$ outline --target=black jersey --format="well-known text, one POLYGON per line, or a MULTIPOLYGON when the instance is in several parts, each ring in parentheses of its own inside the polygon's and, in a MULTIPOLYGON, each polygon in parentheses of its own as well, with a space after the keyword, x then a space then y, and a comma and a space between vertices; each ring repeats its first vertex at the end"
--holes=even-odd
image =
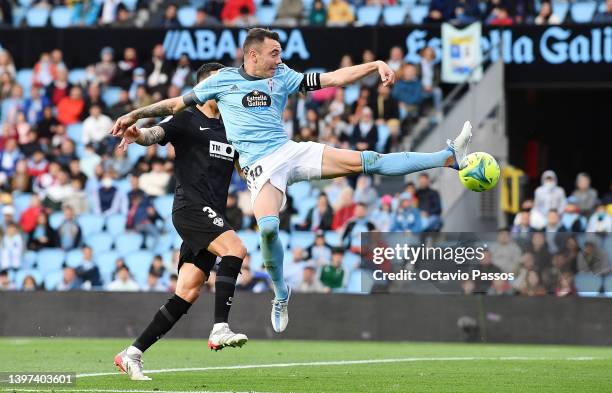
POLYGON ((174 162, 174 173, 176 180, 173 207, 173 212, 184 207, 196 205, 203 205, 211 207, 221 214, 225 214, 228 191, 234 166, 235 152, 234 148, 228 143, 224 126, 221 120, 213 118, 209 118, 196 108, 192 107, 185 110, 174 116, 168 118, 158 124, 165 130, 165 138, 159 142, 162 146, 169 142, 174 146, 176 154, 174 162))

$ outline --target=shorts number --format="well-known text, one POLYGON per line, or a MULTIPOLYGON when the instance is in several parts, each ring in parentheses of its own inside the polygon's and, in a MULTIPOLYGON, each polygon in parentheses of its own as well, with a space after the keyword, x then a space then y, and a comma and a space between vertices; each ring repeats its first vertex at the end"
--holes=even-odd
POLYGON ((213 218, 217 216, 216 212, 213 211, 210 207, 206 206, 202 209, 204 213, 208 213, 208 217, 211 218, 213 218))
POLYGON ((259 165, 252 169, 248 167, 243 168, 243 172, 245 176, 248 188, 251 190, 253 180, 254 181, 262 174, 263 170, 261 166, 262 165, 259 165))

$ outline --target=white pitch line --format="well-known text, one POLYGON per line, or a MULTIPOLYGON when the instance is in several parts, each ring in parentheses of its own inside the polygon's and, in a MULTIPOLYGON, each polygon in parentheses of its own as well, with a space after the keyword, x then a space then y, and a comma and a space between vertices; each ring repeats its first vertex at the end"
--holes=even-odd
POLYGON ((31 389, 9 389, 9 391, 26 392, 75 392, 110 393, 266 393, 264 392, 257 392, 253 391, 245 392, 234 392, 226 391, 222 392, 218 391, 177 391, 155 390, 125 390, 103 389, 53 389, 49 390, 31 389))
MULTIPOLYGON (((146 374, 168 373, 175 372, 207 371, 228 370, 253 369, 264 368, 283 368, 292 367, 315 366, 354 365, 410 362, 431 361, 552 361, 556 360, 567 361, 581 361, 602 360, 606 358, 584 357, 568 357, 564 358, 546 357, 524 357, 517 356, 513 357, 417 357, 386 359, 349 360, 341 361, 300 362, 292 363, 257 364, 247 365, 224 366, 185 368, 179 368, 152 370, 146 370, 146 374)), ((118 372, 103 372, 101 373, 93 373, 77 374, 77 378, 117 375, 122 375, 118 372)))

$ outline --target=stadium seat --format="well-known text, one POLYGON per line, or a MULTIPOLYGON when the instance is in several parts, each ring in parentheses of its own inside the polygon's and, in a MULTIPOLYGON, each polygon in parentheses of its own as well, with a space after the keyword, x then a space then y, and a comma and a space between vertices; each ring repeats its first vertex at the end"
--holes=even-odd
POLYGON ((303 199, 308 198, 311 192, 311 186, 309 182, 304 181, 302 182, 298 182, 291 185, 287 187, 287 192, 293 199, 296 204, 303 199))
POLYGON ((110 86, 104 89, 102 94, 102 98, 105 104, 109 107, 110 107, 119 101, 120 95, 120 94, 122 90, 120 87, 110 86))
POLYGON ((13 12, 13 28, 17 28, 21 27, 21 25, 25 17, 27 11, 26 8, 22 7, 13 7, 12 14, 13 12))
POLYGON ((53 27, 60 28, 68 28, 71 24, 72 14, 72 10, 67 7, 60 6, 54 8, 51 13, 51 23, 53 27))
POLYGON ((37 262, 37 252, 28 250, 29 251, 25 251, 22 257, 22 261, 21 268, 24 269, 29 269, 34 268, 37 262))
POLYGON ((81 264, 83 260, 83 253, 80 249, 76 249, 74 250, 68 251, 66 254, 66 265, 73 268, 76 268, 81 265, 81 264))
POLYGON ((345 269, 346 273, 349 273, 357 269, 359 269, 361 259, 359 255, 351 252, 346 251, 344 254, 342 262, 343 268, 345 269))
POLYGON ((78 145, 83 143, 83 124, 81 123, 73 123, 75 124, 68 125, 66 129, 68 137, 76 144, 78 145))
POLYGON ((58 211, 53 213, 49 216, 49 223, 52 228, 56 230, 57 230, 64 220, 64 216, 62 211, 58 211))
POLYGON ((251 272, 260 271, 264 270, 262 256, 260 251, 250 253, 250 266, 251 272))
POLYGON ((344 92, 344 100, 347 105, 352 105, 359 97, 360 92, 360 88, 358 84, 353 84, 346 86, 344 92))
POLYGON ((378 6, 361 6, 357 11, 357 21, 359 24, 368 26, 377 25, 381 15, 382 11, 382 7, 378 6))
POLYGON ((300 201, 297 205, 298 214, 300 219, 300 222, 304 222, 307 216, 310 209, 316 206, 317 200, 317 199, 318 198, 310 197, 300 201))
POLYGON ((33 70, 31 69, 20 69, 17 73, 15 78, 17 83, 22 86, 25 95, 29 97, 33 76, 33 70))
POLYGON ((105 221, 103 216, 98 215, 94 214, 83 214, 77 217, 77 221, 80 226, 83 237, 87 237, 90 235, 101 232, 104 226, 105 221))
POLYGON ((591 273, 578 273, 575 277, 575 285, 579 295, 582 296, 599 296, 602 286, 602 277, 595 275, 591 273))
POLYGON ((31 6, 34 1, 35 0, 18 0, 18 3, 21 7, 28 8, 31 6))
POLYGON ((569 5, 567 1, 559 0, 553 0, 552 5, 553 14, 557 15, 562 23, 564 22, 567 16, 569 9, 569 5))
POLYGON ((125 255, 132 252, 137 251, 141 248, 143 240, 143 235, 139 233, 133 232, 125 232, 120 234, 115 237, 115 250, 122 255, 125 255))
POLYGON ((196 9, 192 7, 183 7, 178 10, 177 17, 180 24, 184 27, 190 27, 194 25, 196 18, 196 9))
POLYGON ((125 229, 127 218, 125 215, 119 214, 116 214, 106 217, 106 221, 105 226, 108 233, 114 237, 121 233, 125 232, 125 229))
POLYGON ((340 246, 341 240, 341 239, 337 232, 333 231, 329 230, 331 231, 326 231, 324 237, 327 244, 333 247, 337 247, 340 246))
POLYGON ((45 274, 49 272, 62 269, 64 263, 65 257, 65 253, 62 249, 56 248, 43 248, 38 252, 37 261, 37 268, 41 273, 45 274))
POLYGON ((304 249, 310 247, 314 243, 315 239, 315 235, 313 232, 305 231, 294 231, 291 235, 290 242, 291 248, 298 247, 298 246, 304 249))
POLYGON ((128 159, 131 165, 134 165, 140 157, 144 155, 146 151, 146 147, 144 146, 139 145, 135 143, 131 143, 128 147, 127 153, 128 159))
POLYGON ((145 284, 147 279, 149 269, 151 265, 154 255, 153 253, 147 250, 140 250, 127 254, 125 257, 125 261, 134 279, 141 285, 145 284))
POLYGON ((166 219, 171 216, 173 203, 173 195, 164 195, 166 196, 161 196, 154 199, 153 204, 156 210, 160 215, 166 219))
POLYGON ((62 282, 63 278, 63 270, 57 270, 59 271, 55 271, 47 273, 44 277, 44 284, 45 290, 55 290, 60 283, 62 282))
POLYGON ((370 294, 373 284, 373 280, 369 271, 358 269, 351 272, 347 284, 347 288, 346 292, 354 294, 370 294))
POLYGON ((31 269, 22 269, 16 272, 14 281, 17 288, 22 290, 23 286, 23 282, 26 277, 30 275, 33 277, 37 284, 37 285, 41 285, 43 282, 43 274, 39 270, 31 269))
POLYGON ((166 233, 159 236, 157 240, 152 237, 148 237, 146 240, 146 247, 150 250, 157 254, 161 254, 173 248, 174 242, 174 235, 170 233, 166 233))
POLYGON ((132 12, 136 10, 136 8, 138 0, 122 0, 122 3, 132 12))
POLYGON ((411 20, 413 24, 422 24, 429 11, 428 6, 424 5, 415 5, 410 11, 411 20))
POLYGON ((101 276, 105 283, 110 282, 112 273, 114 272, 116 264, 116 260, 121 256, 115 251, 108 251, 94 254, 94 260, 100 271, 101 276))
POLYGON ((289 248, 290 242, 290 238, 289 233, 283 230, 280 230, 279 233, 279 238, 281 242, 284 249, 285 249, 289 248))
POLYGON ((256 11, 256 16, 258 24, 262 26, 269 26, 273 25, 276 18, 277 11, 275 6, 260 6, 256 11))
POLYGON ((597 1, 581 1, 579 2, 574 2, 572 5, 570 10, 572 21, 576 23, 587 23, 591 22, 596 11, 597 5, 597 1))
POLYGON ((378 132, 378 140, 376 146, 376 151, 381 152, 383 152, 388 139, 390 135, 390 131, 387 125, 385 124, 381 124, 377 126, 378 132))
POLYGON ((609 275, 605 277, 603 283, 603 290, 606 296, 608 297, 612 297, 612 275, 609 275))
POLYGON ((385 25, 393 26, 396 25, 401 25, 405 22, 406 18, 407 11, 406 7, 402 6, 386 6, 383 10, 383 20, 385 25))
POLYGON ((174 236, 172 240, 173 243, 172 246, 173 249, 180 249, 183 241, 182 242, 182 238, 179 236, 174 236))
POLYGON ((18 195, 16 192, 13 198, 13 206, 15 209, 20 215, 29 207, 32 196, 32 194, 30 193, 19 193, 18 195))
POLYGON ((111 250, 113 242, 113 238, 110 234, 103 232, 91 234, 86 237, 85 243, 90 247, 91 247, 94 254, 111 250))
POLYGON ((35 7, 29 9, 26 14, 26 21, 28 26, 33 27, 42 27, 46 26, 49 18, 49 13, 50 13, 48 9, 43 7, 35 7))
POLYGON ((76 68, 71 70, 70 70, 68 74, 68 81, 72 84, 79 84, 86 79, 87 71, 83 68, 76 68))
POLYGON ((247 249, 248 253, 253 253, 257 251, 259 247, 259 233, 252 231, 238 231, 238 235, 244 244, 247 249))

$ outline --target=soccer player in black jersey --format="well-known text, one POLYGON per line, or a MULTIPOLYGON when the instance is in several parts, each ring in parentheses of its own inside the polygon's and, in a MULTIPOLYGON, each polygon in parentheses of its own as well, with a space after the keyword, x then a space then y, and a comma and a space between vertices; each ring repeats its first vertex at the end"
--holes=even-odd
MULTIPOLYGON (((133 380, 150 380, 142 372, 142 353, 168 332, 198 298, 201 285, 206 281, 217 257, 221 257, 215 281, 215 323, 209 337, 208 347, 217 350, 227 346, 240 347, 247 342, 246 335, 233 333, 228 326, 228 317, 234 294, 236 280, 246 253, 246 249, 240 239, 224 217, 229 187, 236 157, 234 149, 227 141, 225 130, 215 100, 210 101, 167 118, 154 127, 138 129, 135 125, 126 130, 118 148, 124 149, 132 142, 147 146, 157 143, 164 145, 169 142, 174 146, 176 153, 174 164, 176 181, 172 214, 173 223, 183 241, 180 249, 178 282, 174 296, 156 313, 153 320, 132 345, 115 357, 115 364, 133 380)), ((198 83, 225 66, 217 63, 206 63, 197 72, 198 83)))

